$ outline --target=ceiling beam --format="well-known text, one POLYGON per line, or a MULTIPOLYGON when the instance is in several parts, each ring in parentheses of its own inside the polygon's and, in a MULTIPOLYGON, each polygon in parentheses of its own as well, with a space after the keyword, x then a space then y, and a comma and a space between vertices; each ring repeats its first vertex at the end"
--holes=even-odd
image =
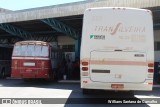
POLYGON ((50 19, 52 18, 48 19, 42 19, 41 21, 53 28, 55 30, 62 33, 66 34, 68 36, 72 37, 72 38, 77 40, 80 34, 80 33, 73 28, 68 25, 67 25, 60 21, 56 19, 52 19, 54 18, 50 19))
POLYGON ((7 32, 12 35, 22 38, 26 40, 31 40, 33 35, 33 34, 22 29, 14 26, 10 24, 5 23, 1 23, 0 25, 0 29, 1 29, 7 32))

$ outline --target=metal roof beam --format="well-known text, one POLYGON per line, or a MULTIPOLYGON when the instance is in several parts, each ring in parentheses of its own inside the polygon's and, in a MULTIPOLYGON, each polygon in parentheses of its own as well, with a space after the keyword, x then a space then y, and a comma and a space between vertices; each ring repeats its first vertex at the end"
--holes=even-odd
POLYGON ((0 43, 6 43, 7 41, 7 39, 0 39, 0 43))
POLYGON ((71 37, 72 37, 72 38, 77 40, 79 35, 81 34, 73 28, 65 24, 60 21, 59 21, 56 19, 52 19, 54 18, 50 19, 42 19, 41 21, 48 25, 59 32, 63 33, 71 37))
POLYGON ((48 38, 52 38, 52 41, 57 41, 57 37, 55 36, 41 35, 37 36, 36 34, 28 32, 22 29, 21 29, 9 24, 0 24, 0 29, 1 29, 9 33, 10 34, 12 35, 7 36, 9 35, 5 36, 7 35, 1 35, 0 38, 0 42, 6 42, 7 39, 13 38, 15 39, 11 39, 11 42, 17 41, 17 39, 20 40, 24 40, 22 39, 27 40, 32 40, 30 39, 35 40, 39 40, 46 41, 46 42, 50 39, 48 38))
POLYGON ((0 25, 0 29, 1 29, 7 32, 12 35, 14 35, 21 38, 28 40, 32 39, 32 34, 24 30, 14 26, 10 24, 2 23, 0 25))
POLYGON ((35 40, 39 40, 49 42, 49 38, 54 38, 52 39, 54 42, 57 41, 57 36, 45 35, 40 35, 38 36, 33 36, 34 41, 35 40))
POLYGON ((14 43, 22 40, 21 38, 14 38, 10 37, 12 38, 0 38, 0 43, 1 43, 14 44, 14 43))

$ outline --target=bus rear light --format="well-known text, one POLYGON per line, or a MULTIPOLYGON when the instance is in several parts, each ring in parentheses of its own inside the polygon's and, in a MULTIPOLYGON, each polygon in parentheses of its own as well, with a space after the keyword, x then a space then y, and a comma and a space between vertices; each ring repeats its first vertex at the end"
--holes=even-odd
POLYGON ((148 67, 154 67, 154 64, 152 63, 148 63, 148 67))
POLYGON ((88 62, 82 62, 83 67, 84 66, 88 66, 88 62))
POLYGON ((150 85, 153 85, 153 82, 149 82, 146 84, 150 85))
POLYGON ((148 69, 149 74, 150 73, 153 73, 155 71, 152 69, 148 69))
POLYGON ((88 83, 88 81, 83 81, 83 83, 88 83))
POLYGON ((41 69, 44 70, 44 68, 45 62, 43 60, 41 63, 41 69))
POLYGON ((88 72, 82 72, 82 76, 88 76, 88 72))
POLYGON ((82 67, 82 71, 88 71, 88 67, 82 67))
POLYGON ((117 89, 118 88, 124 88, 124 84, 111 84, 111 88, 117 89))

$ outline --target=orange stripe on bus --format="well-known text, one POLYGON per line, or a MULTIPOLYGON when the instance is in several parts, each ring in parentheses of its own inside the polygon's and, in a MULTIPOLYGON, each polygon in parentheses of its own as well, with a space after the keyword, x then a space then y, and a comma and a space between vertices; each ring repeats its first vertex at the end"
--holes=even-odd
MULTIPOLYGON (((89 64, 94 64, 94 65, 136 65, 136 66, 147 66, 148 64, 147 62, 142 62, 142 61, 103 61, 103 60, 90 60, 90 61, 88 61, 89 62, 89 64)), ((84 62, 84 60, 83 61, 81 60, 81 64, 82 64, 82 62, 84 62)), ((86 61, 86 60, 85 60, 86 61)))

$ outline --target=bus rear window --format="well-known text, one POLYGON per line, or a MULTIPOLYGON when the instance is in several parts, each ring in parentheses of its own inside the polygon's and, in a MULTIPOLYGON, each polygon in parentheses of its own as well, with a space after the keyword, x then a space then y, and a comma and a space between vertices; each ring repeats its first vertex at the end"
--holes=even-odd
POLYGON ((48 51, 48 46, 34 45, 16 45, 18 46, 14 46, 13 55, 14 56, 40 56, 45 57, 49 55, 49 51, 48 53, 49 49, 48 51))

